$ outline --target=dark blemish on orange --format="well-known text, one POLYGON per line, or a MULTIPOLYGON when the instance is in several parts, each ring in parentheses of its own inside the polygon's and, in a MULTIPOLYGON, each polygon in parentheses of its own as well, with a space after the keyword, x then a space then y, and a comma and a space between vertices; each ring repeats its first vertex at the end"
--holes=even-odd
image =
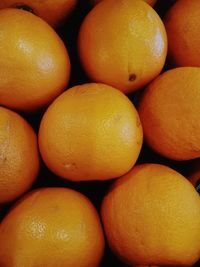
POLYGON ((129 81, 135 81, 137 77, 136 74, 133 73, 129 75, 129 81))
POLYGON ((27 11, 34 14, 34 13, 33 9, 29 6, 24 4, 15 4, 14 7, 18 9, 20 9, 26 11, 27 11))

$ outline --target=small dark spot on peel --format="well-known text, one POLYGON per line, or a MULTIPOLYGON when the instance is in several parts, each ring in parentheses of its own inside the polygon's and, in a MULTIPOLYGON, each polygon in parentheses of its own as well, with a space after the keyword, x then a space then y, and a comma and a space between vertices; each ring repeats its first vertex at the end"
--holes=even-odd
POLYGON ((0 154, 0 162, 1 164, 6 162, 7 161, 7 157, 5 156, 1 156, 0 154))
POLYGON ((129 81, 131 81, 131 82, 136 80, 137 77, 136 74, 132 73, 130 74, 129 75, 129 81))
POLYGON ((16 4, 12 7, 18 8, 16 9, 20 9, 26 11, 27 11, 34 14, 34 13, 33 9, 29 6, 24 4, 16 4))

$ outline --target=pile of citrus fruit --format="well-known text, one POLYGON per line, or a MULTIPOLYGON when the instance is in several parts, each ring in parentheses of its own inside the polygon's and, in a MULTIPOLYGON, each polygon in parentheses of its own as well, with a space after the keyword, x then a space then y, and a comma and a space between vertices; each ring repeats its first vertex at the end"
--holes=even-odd
POLYGON ((199 266, 200 262, 200 61, 200 0, 194 0, 83 0, 43 0, 5 0, 0 2, 0 267, 61 267, 184 266, 199 266))

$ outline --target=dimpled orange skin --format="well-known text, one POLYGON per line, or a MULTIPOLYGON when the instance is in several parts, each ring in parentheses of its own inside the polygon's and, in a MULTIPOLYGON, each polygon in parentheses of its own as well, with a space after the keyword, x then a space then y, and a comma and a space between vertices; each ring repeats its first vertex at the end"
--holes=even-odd
POLYGON ((180 174, 173 170, 165 166, 157 164, 143 164, 134 167, 130 172, 116 181, 112 186, 110 190, 105 197, 102 204, 102 218, 107 239, 110 246, 113 251, 126 262, 131 265, 162 266, 191 266, 199 259, 200 247, 200 199, 198 194, 190 182, 180 174))
POLYGON ((107 0, 100 3, 91 10, 85 18, 80 28, 78 40, 78 47, 80 59, 84 69, 87 74, 92 81, 105 83, 115 87, 125 93, 129 93, 141 88, 148 83, 158 75, 162 69, 165 62, 167 50, 167 39, 164 26, 160 18, 153 8, 143 1, 121 0, 117 1, 113 0, 107 0))
POLYGON ((122 93, 118 90, 106 85, 92 83, 73 87, 59 96, 47 110, 42 119, 39 132, 39 146, 42 157, 47 166, 55 173, 61 177, 75 181, 86 180, 105 180, 118 177, 130 170, 135 163, 137 159, 141 149, 143 137, 139 116, 135 108, 129 99, 122 93))
POLYGON ((37 139, 35 133, 31 127, 21 116, 14 112, 5 108, 0 107, 0 205, 11 201, 23 194, 23 193, 29 189, 36 178, 39 170, 39 156, 37 144, 37 139))
POLYGON ((147 142, 155 151, 166 157, 176 160, 187 160, 200 157, 200 122, 199 118, 200 110, 200 69, 196 67, 179 67, 181 68, 172 69, 164 73, 155 79, 145 90, 143 95, 140 100, 139 107, 138 108, 144 131, 144 135, 147 142))
POLYGON ((173 63, 177 66, 193 66, 200 67, 200 37, 199 33, 200 23, 199 17, 200 17, 200 0, 184 0, 182 1, 176 1, 174 5, 168 11, 164 20, 169 42, 169 57, 173 63))
POLYGON ((29 12, 17 9, 10 9, 0 9, 0 23, 1 35, 0 58, 0 104, 16 110, 29 111, 34 111, 52 102, 58 95, 64 91, 68 83, 70 72, 70 64, 68 54, 63 42, 56 33, 45 21, 29 12))
MULTIPOLYGON (((154 6, 157 0, 143 0, 149 4, 149 5, 154 6)), ((93 5, 98 3, 102 1, 103 0, 90 0, 93 5)))
POLYGON ((44 0, 40 1, 36 0, 1 0, 0 3, 0 8, 16 7, 20 8, 21 7, 26 6, 26 8, 31 10, 34 14, 40 17, 49 23, 52 27, 56 27, 65 19, 70 15, 77 3, 77 0, 44 0))
POLYGON ((102 229, 98 215, 92 203, 83 195, 73 190, 65 188, 42 188, 28 194, 13 207, 3 220, 0 226, 0 267, 39 267, 43 266, 47 267, 94 267, 98 266, 103 254, 104 246, 104 238, 102 229))

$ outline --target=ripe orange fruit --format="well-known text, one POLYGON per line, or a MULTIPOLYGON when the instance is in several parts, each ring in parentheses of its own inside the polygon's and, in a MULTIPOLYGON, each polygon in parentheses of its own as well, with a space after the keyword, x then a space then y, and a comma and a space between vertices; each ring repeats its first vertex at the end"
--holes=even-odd
POLYGON ((21 195, 30 188, 38 173, 39 169, 39 156, 37 146, 37 141, 35 133, 31 127, 21 116, 14 112, 0 106, 0 205, 13 200, 21 195))
POLYGON ((200 68, 192 67, 182 67, 170 70, 157 77, 145 90, 140 100, 139 109, 139 113, 142 123, 144 131, 144 135, 147 142, 155 151, 166 157, 176 160, 187 160, 200 157, 200 122, 199 118, 200 110, 200 68))
POLYGON ((44 0, 40 1, 36 0, 5 0, 0 2, 0 8, 16 7, 17 8, 23 9, 31 12, 40 17, 46 21, 53 27, 55 27, 59 25, 73 10, 77 3, 77 0, 44 0))
POLYGON ((199 259, 200 251, 200 199, 198 194, 189 181, 180 174, 166 166, 155 164, 143 164, 135 167, 127 174, 115 182, 103 200, 102 209, 102 217, 106 235, 110 246, 113 251, 126 262, 132 265, 145 265, 150 266, 154 265, 163 266, 191 266, 199 259))
POLYGON ((26 11, 15 9, 2 9, 0 12, 0 32, 1 36, 0 55, 0 104, 14 109, 26 111, 32 111, 48 104, 65 89, 68 83, 70 70, 70 64, 67 51, 62 41, 53 29, 48 24, 38 17, 26 11))
POLYGON ((165 21, 165 25, 167 33, 169 44, 169 57, 173 62, 177 66, 193 66, 200 67, 200 37, 199 33, 200 23, 199 17, 200 17, 200 0, 183 0, 181 1, 177 1, 171 8, 166 15, 165 21))
MULTIPOLYGON (((152 6, 155 5, 155 4, 157 0, 143 0, 152 6)), ((90 2, 94 5, 102 1, 103 0, 90 0, 90 2)))
POLYGON ((55 173, 60 176, 74 181, 87 180, 104 180, 118 177, 130 170, 138 158, 142 143, 142 130, 138 114, 135 108, 128 98, 118 90, 106 85, 91 83, 76 86, 68 90, 59 96, 50 106, 46 112, 41 122, 39 133, 39 145, 41 154, 48 167, 55 173))
POLYGON ((142 87, 148 83, 158 75, 162 69, 165 61, 167 49, 167 42, 165 28, 160 18, 153 8, 143 1, 121 0, 117 1, 113 0, 107 0, 95 6, 89 13, 84 20, 80 28, 78 41, 79 53, 82 64, 87 74, 93 81, 100 82, 116 87, 125 93, 129 93, 142 87))
POLYGON ((30 266, 39 267, 53 267, 57 266, 62 267, 81 267, 85 266, 90 267, 94 267, 98 266, 102 256, 104 248, 104 238, 102 229, 98 215, 93 205, 86 197, 79 193, 70 189, 64 188, 43 188, 32 192, 27 195, 15 205, 3 220, 0 226, 0 267, 11 267, 15 266, 26 267, 30 266))

